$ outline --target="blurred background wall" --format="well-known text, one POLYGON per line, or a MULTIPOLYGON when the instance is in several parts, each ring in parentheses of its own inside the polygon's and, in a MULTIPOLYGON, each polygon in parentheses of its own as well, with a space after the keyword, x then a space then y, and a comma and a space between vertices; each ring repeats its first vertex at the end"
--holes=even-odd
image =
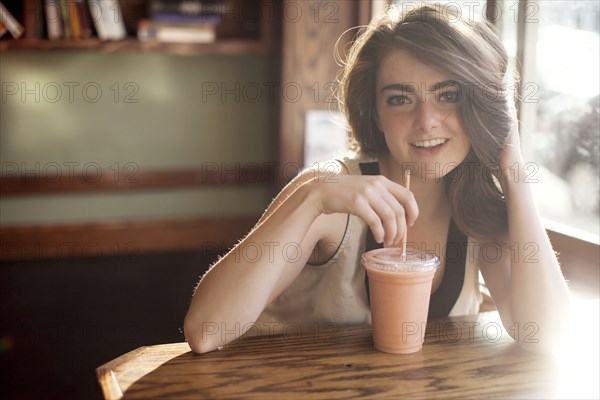
MULTIPOLYGON (((58 165, 62 175, 83 170, 92 181, 100 171, 117 181, 134 181, 142 170, 201 168, 208 163, 258 163, 277 161, 275 113, 278 107, 278 97, 243 97, 234 86, 273 81, 277 65, 273 56, 180 56, 155 53, 131 54, 100 54, 92 52, 26 53, 8 53, 1 55, 0 64, 4 88, 0 124, 0 154, 4 173, 10 173, 16 166, 21 174, 36 175, 46 181, 55 179, 58 165), (205 89, 221 85, 235 93, 228 95, 209 95, 205 89), (17 93, 7 92, 13 82, 18 88, 17 93)), ((122 218, 194 217, 211 215, 260 214, 271 196, 265 188, 251 186, 243 188, 194 188, 124 192, 33 194, 2 198, 0 202, 0 223, 3 227, 19 224, 55 223, 122 218)))
POLYGON ((268 204, 273 193, 272 185, 236 185, 235 179, 241 165, 277 162, 277 123, 278 97, 243 98, 238 95, 207 95, 204 88, 224 85, 235 92, 235 85, 277 80, 278 62, 275 55, 218 55, 184 56, 157 53, 37 52, 0 53, 0 66, 3 90, 0 106, 0 157, 4 176, 26 176, 28 185, 53 184, 58 174, 76 181, 81 175, 93 183, 101 173, 115 185, 106 190, 11 193, 0 196, 0 223, 5 261, 1 266, 0 357, 4 359, 1 373, 10 383, 6 388, 8 398, 99 398, 93 369, 117 355, 144 344, 180 341, 184 339, 179 329, 195 283, 211 262, 251 225, 268 204), (136 189, 146 171, 210 171, 227 164, 232 185, 219 184, 220 174, 214 185, 206 185, 136 189), (213 226, 205 222, 241 217, 241 228, 224 230, 225 236, 212 236, 213 226), (179 229, 185 221, 193 221, 190 232, 171 233, 168 245, 160 235, 173 221, 179 229), (125 228, 136 221, 146 221, 137 231, 125 228), (106 228, 107 221, 118 225, 111 231, 106 228), (183 235, 187 238, 186 249, 180 249, 183 235), (119 184, 129 184, 130 190, 119 190, 119 184), (11 95, 14 82, 18 92, 11 95))

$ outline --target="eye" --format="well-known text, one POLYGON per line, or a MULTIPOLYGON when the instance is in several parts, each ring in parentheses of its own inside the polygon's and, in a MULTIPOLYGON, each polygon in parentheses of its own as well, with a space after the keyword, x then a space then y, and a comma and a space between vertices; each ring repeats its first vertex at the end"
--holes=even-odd
POLYGON ((407 96, 403 95, 394 95, 387 98, 387 104, 389 105, 396 106, 409 104, 411 103, 407 96))
POLYGON ((458 91, 452 90, 448 90, 450 91, 445 91, 441 93, 439 97, 441 101, 450 103, 454 103, 458 102, 459 98, 458 91))

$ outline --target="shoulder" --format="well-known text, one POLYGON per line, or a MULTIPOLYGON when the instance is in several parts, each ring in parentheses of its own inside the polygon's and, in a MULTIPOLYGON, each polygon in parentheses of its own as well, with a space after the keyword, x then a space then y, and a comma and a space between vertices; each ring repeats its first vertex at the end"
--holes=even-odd
POLYGON ((351 157, 342 157, 316 163, 303 169, 282 188, 265 211, 259 221, 259 223, 263 221, 273 212, 297 190, 302 186, 310 183, 327 182, 336 182, 335 176, 352 174, 354 162, 351 157))
POLYGON ((326 160, 317 162, 301 171, 290 183, 298 184, 302 184, 316 178, 326 179, 336 175, 360 175, 360 163, 378 162, 377 158, 360 153, 348 152, 338 157, 333 158, 326 160))
POLYGON ((310 182, 326 182, 333 179, 338 175, 346 175, 350 173, 348 168, 344 162, 340 159, 332 159, 320 162, 319 162, 303 169, 282 189, 281 194, 291 193, 301 186, 310 182))
POLYGON ((378 157, 366 155, 362 153, 354 153, 352 152, 345 155, 332 161, 339 163, 343 167, 341 172, 351 175, 361 175, 361 164, 370 163, 374 163, 378 162, 378 157))

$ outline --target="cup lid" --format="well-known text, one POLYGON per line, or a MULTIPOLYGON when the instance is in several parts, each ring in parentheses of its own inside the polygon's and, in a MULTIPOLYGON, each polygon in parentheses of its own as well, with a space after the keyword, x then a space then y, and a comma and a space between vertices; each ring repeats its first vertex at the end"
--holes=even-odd
POLYGON ((392 272, 425 272, 435 270, 439 265, 440 261, 438 256, 434 254, 419 252, 410 252, 403 254, 401 248, 380 248, 363 253, 362 262, 365 267, 372 268, 383 271, 392 272))

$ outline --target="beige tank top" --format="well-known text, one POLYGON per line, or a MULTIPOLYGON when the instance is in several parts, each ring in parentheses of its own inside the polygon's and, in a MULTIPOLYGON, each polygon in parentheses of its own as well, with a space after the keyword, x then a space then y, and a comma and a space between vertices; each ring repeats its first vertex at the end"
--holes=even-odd
MULTIPOLYGON (((339 247, 333 257, 325 264, 316 266, 307 264, 297 278, 275 299, 267 306, 258 318, 257 323, 262 326, 268 326, 269 333, 278 333, 291 334, 308 333, 343 325, 370 324, 371 318, 365 283, 365 269, 361 262, 361 257, 364 252, 368 227, 361 219, 353 215, 349 215, 345 234, 339 247)), ((467 245, 467 252, 463 285, 458 297, 450 312, 450 316, 474 314, 478 313, 482 298, 479 286, 479 276, 476 257, 475 242, 469 237, 467 245)), ((351 175, 361 175, 359 163, 376 160, 372 158, 346 157, 338 161, 346 167, 351 175)))

